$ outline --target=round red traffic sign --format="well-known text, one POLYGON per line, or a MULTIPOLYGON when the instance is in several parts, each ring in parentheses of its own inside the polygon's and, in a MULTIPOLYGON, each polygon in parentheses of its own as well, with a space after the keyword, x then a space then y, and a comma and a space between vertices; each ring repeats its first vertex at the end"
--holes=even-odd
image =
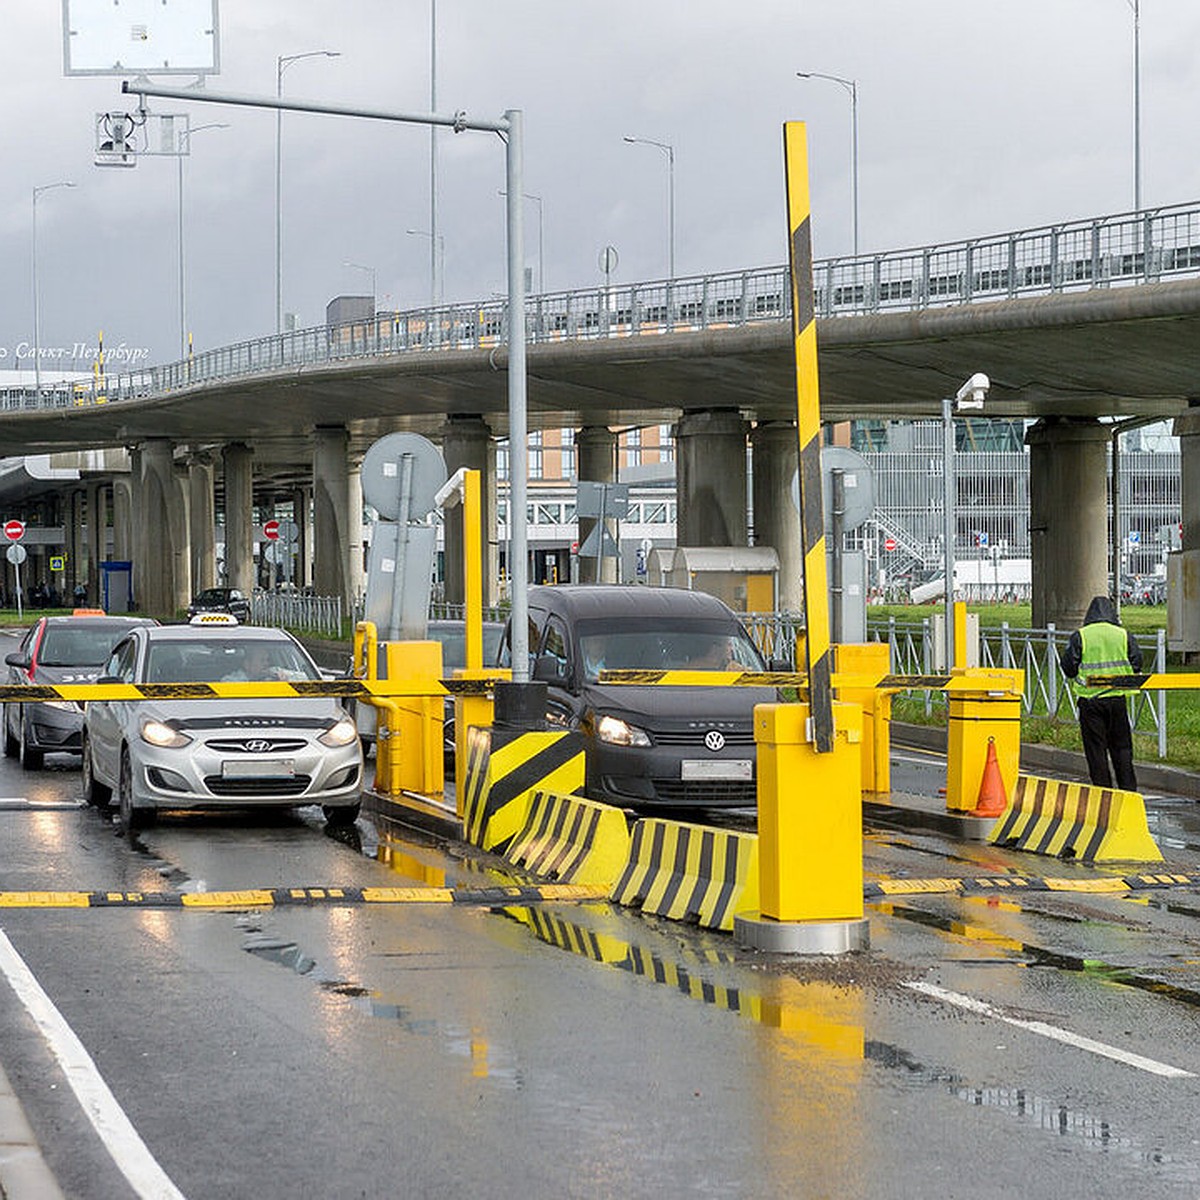
POLYGON ((891 537, 887 537, 883 544, 885 551, 895 551, 897 544, 895 538, 891 537))
POLYGON ((278 540, 280 536, 280 522, 274 518, 265 522, 263 526, 263 532, 265 537, 272 541, 278 540))
POLYGON ((21 520, 12 519, 4 523, 4 533, 7 539, 14 542, 18 541, 23 537, 25 530, 25 525, 21 520))

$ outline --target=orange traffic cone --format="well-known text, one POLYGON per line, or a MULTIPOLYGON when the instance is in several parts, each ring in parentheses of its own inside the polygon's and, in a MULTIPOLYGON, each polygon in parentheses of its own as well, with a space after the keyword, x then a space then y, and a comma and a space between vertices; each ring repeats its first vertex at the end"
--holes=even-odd
POLYGON ((994 739, 989 736, 987 756, 976 807, 968 814, 977 817, 997 817, 1003 814, 1007 805, 1007 798, 995 748, 994 739))

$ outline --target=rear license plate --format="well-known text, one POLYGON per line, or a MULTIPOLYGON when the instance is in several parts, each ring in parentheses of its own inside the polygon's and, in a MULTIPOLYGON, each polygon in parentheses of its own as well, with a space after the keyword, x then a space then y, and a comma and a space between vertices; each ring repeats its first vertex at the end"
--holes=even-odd
POLYGON ((227 779, 234 778, 290 777, 294 775, 294 765, 292 760, 257 759, 253 760, 227 760, 222 762, 222 776, 227 779))
POLYGON ((681 764, 681 780, 749 780, 753 778, 753 765, 751 760, 683 760, 681 764))

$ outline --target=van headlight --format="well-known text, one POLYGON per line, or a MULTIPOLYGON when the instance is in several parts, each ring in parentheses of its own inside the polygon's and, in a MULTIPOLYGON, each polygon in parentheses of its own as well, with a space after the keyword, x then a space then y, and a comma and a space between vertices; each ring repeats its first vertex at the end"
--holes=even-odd
POLYGON ((619 718, 609 715, 604 715, 597 720, 596 729, 598 740, 607 744, 628 746, 647 747, 651 745, 650 737, 642 730, 619 718))
POLYGON ((156 747, 175 748, 183 747, 191 742, 191 738, 170 725, 156 719, 147 719, 142 722, 140 729, 140 735, 143 740, 156 747))
POLYGON ((358 738, 358 732, 355 722, 344 716, 328 729, 318 736, 318 740, 326 746, 335 747, 342 747, 352 743, 358 738))

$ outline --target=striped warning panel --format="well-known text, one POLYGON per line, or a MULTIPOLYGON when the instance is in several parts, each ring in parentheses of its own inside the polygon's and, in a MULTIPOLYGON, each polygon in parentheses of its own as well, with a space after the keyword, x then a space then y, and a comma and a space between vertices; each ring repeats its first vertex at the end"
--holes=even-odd
POLYGON ((534 792, 524 826, 512 840, 505 854, 508 861, 526 868, 537 875, 567 882, 604 884, 611 887, 619 877, 628 859, 630 837, 625 814, 617 808, 581 797, 540 790, 534 792))
POLYGON ((469 842, 484 849, 502 851, 525 824, 534 791, 541 789, 567 794, 583 789, 585 774, 585 756, 582 735, 563 731, 526 732, 473 728, 468 733, 468 762, 464 802, 464 834, 469 842))
POLYGON ((650 817, 634 823, 628 863, 611 894, 616 902, 669 918, 691 922, 709 928, 732 930, 734 913, 758 907, 758 840, 755 834, 738 833, 650 817))
POLYGON ((1162 861, 1162 855, 1149 832, 1143 799, 1139 793, 1019 774, 1011 802, 988 838, 995 845, 1088 862, 1111 861, 1162 861))

